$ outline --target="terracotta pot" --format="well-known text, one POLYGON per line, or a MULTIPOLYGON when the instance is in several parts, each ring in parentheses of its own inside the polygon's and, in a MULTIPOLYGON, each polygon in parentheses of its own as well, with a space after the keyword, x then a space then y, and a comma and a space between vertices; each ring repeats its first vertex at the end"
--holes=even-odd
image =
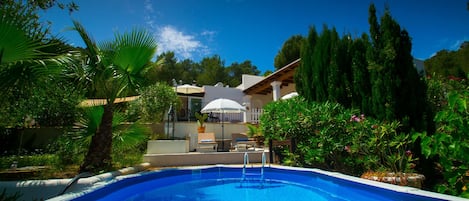
POLYGON ((205 133, 205 127, 198 127, 197 131, 198 129, 198 133, 205 133))
POLYGON ((424 175, 413 173, 403 173, 383 172, 366 172, 360 177, 362 178, 370 180, 376 181, 393 184, 403 186, 408 186, 417 188, 421 189, 422 188, 423 180, 425 179, 424 175))

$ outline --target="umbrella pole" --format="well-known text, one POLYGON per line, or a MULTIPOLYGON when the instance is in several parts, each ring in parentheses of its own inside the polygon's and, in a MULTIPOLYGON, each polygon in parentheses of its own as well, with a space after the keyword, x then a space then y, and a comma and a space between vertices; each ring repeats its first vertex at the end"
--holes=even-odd
POLYGON ((222 112, 222 120, 221 118, 222 124, 222 151, 224 151, 224 121, 223 123, 224 116, 224 112, 222 112))

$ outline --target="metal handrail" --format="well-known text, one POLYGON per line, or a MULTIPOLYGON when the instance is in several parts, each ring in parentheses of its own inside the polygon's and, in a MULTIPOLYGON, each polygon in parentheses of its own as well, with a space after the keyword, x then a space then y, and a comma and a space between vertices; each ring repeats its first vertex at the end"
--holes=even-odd
MULTIPOLYGON (((246 178, 246 167, 249 163, 249 157, 247 152, 245 152, 244 157, 243 167, 242 174, 242 180, 243 182, 246 178)), ((266 159, 265 152, 263 152, 262 155, 262 163, 260 176, 261 180, 264 180, 264 168, 266 163, 266 159)))

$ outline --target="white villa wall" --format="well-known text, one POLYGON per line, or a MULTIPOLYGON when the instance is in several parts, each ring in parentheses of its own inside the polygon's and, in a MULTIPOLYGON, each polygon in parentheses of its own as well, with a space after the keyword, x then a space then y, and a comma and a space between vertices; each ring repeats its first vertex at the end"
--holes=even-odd
POLYGON ((219 98, 223 98, 230 99, 239 103, 240 104, 242 104, 244 94, 242 90, 235 88, 223 87, 207 86, 203 86, 205 93, 203 100, 202 107, 204 106, 211 101, 219 98))
POLYGON ((259 82, 265 78, 266 77, 253 75, 243 74, 242 77, 242 83, 237 87, 236 88, 243 90, 248 88, 259 82))

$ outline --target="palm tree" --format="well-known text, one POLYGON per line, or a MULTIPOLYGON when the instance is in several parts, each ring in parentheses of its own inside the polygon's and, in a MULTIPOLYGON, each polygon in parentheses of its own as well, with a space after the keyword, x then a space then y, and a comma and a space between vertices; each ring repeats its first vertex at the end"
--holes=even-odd
POLYGON ((114 114, 114 102, 116 98, 125 96, 133 92, 140 87, 143 80, 143 75, 151 66, 151 60, 156 52, 157 45, 156 42, 150 33, 141 29, 133 29, 132 31, 122 34, 116 33, 113 41, 96 44, 79 22, 74 21, 74 28, 80 35, 86 46, 84 50, 84 59, 80 76, 82 76, 81 80, 87 81, 90 87, 88 92, 90 96, 106 99, 106 103, 100 124, 93 136, 86 156, 83 163, 80 168, 80 172, 94 172, 102 170, 109 170, 112 166, 111 149, 112 151, 112 122, 114 114))

